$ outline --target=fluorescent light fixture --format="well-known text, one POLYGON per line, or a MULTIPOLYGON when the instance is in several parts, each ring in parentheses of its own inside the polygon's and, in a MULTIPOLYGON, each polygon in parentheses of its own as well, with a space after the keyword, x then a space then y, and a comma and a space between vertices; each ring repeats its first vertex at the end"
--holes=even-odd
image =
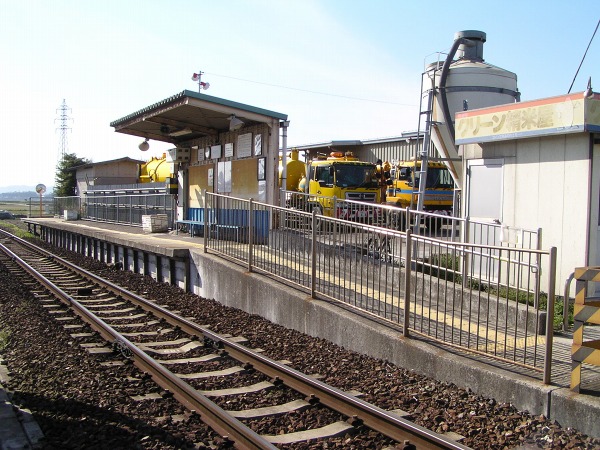
POLYGON ((187 128, 180 130, 171 132, 170 131, 169 136, 176 137, 185 135, 193 133, 192 132, 192 130, 188 128, 187 128))

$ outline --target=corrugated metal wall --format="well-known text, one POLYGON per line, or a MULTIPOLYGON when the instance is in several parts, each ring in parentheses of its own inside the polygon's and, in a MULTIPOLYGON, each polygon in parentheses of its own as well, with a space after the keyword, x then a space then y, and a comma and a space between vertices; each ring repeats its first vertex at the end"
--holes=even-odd
MULTIPOLYGON (((379 159, 383 161, 398 161, 411 160, 415 158, 415 152, 420 151, 423 139, 410 138, 399 138, 398 140, 379 142, 372 142, 366 141, 362 147, 356 151, 358 157, 363 160, 375 162, 379 159), (420 142, 417 148, 417 142, 420 142)), ((429 156, 432 158, 440 157, 432 144, 429 150, 429 156)))
MULTIPOLYGON (((376 162, 379 158, 383 161, 398 161, 411 160, 415 158, 415 153, 421 149, 422 137, 417 139, 416 134, 408 136, 402 136, 395 138, 365 141, 360 146, 360 141, 354 145, 331 145, 326 143, 321 147, 312 145, 307 147, 299 146, 294 147, 301 151, 309 150, 312 155, 320 154, 327 155, 333 151, 338 151, 342 152, 349 151, 353 152, 356 157, 363 161, 376 162), (420 142, 419 146, 416 142, 420 142)), ((434 159, 439 157, 432 142, 429 151, 430 158, 434 159)))

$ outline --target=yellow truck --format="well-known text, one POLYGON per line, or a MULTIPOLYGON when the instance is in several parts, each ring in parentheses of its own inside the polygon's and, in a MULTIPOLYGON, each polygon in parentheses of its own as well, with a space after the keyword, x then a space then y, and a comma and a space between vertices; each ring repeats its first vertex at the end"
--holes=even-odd
MULTIPOLYGON (((403 209, 407 208, 416 209, 418 200, 419 184, 421 176, 421 161, 404 161, 393 163, 390 172, 392 183, 387 188, 385 201, 387 205, 395 206, 403 209)), ((447 167, 442 162, 428 162, 427 177, 423 202, 423 210, 444 215, 452 215, 454 194, 454 181, 447 167)))
POLYGON ((295 203, 290 206, 309 211, 315 210, 320 214, 341 219, 372 223, 378 220, 378 209, 351 202, 372 203, 377 204, 381 202, 381 192, 380 179, 376 164, 357 160, 351 152, 333 152, 328 156, 320 156, 308 162, 306 169, 306 176, 299 181, 296 189, 291 189, 307 194, 295 198, 295 203))

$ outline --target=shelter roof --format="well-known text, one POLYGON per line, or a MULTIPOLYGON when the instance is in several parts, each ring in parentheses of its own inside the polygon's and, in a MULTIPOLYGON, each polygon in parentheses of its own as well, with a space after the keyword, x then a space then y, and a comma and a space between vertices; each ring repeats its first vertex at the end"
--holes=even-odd
POLYGON ((245 126, 263 123, 271 123, 275 120, 287 121, 288 115, 188 90, 179 93, 144 108, 115 121, 110 124, 118 132, 175 144, 197 138, 208 136, 216 136, 220 133, 229 131, 230 117, 234 115, 244 122, 245 126))
POLYGON ((118 159, 95 162, 92 162, 72 167, 71 169, 79 169, 90 168, 95 166, 111 164, 118 163, 126 162, 130 162, 138 164, 143 164, 146 162, 142 160, 133 159, 128 157, 118 158, 118 159))

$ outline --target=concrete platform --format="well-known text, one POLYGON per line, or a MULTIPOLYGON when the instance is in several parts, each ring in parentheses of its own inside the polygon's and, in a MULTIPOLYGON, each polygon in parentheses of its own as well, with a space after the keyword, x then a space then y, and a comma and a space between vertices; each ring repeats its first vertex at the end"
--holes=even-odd
MULTIPOLYGON (((27 219, 38 226, 78 236, 84 236, 132 249, 183 260, 189 273, 186 289, 206 298, 213 298, 225 305, 239 308, 251 314, 258 314, 277 324, 328 340, 348 349, 390 361, 397 365, 445 382, 452 383, 481 395, 512 404, 519 409, 538 415, 542 414, 566 427, 572 427, 591 436, 600 437, 600 371, 597 367, 585 366, 582 376, 582 393, 576 394, 569 389, 571 365, 570 355, 572 336, 568 334, 556 336, 553 347, 552 385, 543 384, 539 373, 481 356, 459 351, 416 335, 406 338, 402 336, 401 330, 388 323, 346 309, 338 303, 309 298, 306 294, 291 287, 255 273, 248 273, 245 268, 211 254, 204 253, 203 238, 181 233, 144 233, 142 228, 84 221, 65 221, 61 219, 27 219)), ((78 239, 65 239, 65 247, 76 244, 78 239)))

